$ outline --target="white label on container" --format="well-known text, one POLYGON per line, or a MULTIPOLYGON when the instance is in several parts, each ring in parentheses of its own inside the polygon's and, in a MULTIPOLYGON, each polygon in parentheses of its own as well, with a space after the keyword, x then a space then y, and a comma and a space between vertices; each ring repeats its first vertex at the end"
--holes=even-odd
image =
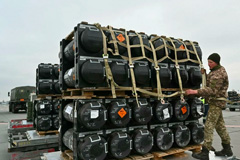
POLYGON ((72 107, 68 106, 65 111, 66 113, 70 114, 72 111, 72 107))
POLYGON ((72 72, 72 68, 68 71, 68 75, 71 76, 72 72))
POLYGON ((43 105, 42 103, 40 106, 40 109, 44 109, 45 107, 44 103, 43 105))
POLYGON ((164 120, 165 119, 166 119, 170 117, 170 116, 168 108, 167 108, 163 109, 164 120))
POLYGON ((99 114, 99 110, 91 110, 91 119, 93 119, 98 118, 99 114))
POLYGON ((201 105, 197 105, 197 111, 199 115, 203 115, 203 112, 201 110, 202 106, 201 105))

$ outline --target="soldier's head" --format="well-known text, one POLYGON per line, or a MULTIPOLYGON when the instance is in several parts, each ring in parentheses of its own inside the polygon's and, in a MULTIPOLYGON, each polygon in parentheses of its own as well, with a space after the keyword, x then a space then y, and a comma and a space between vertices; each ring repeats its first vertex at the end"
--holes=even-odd
POLYGON ((215 66, 220 65, 220 59, 221 59, 219 54, 215 53, 212 53, 208 58, 208 65, 210 69, 213 69, 215 66))

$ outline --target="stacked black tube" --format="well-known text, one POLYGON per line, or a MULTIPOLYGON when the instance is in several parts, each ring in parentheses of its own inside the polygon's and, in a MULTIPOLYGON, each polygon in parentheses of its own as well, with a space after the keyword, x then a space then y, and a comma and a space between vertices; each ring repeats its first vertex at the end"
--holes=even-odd
POLYGON ((59 126, 59 118, 60 100, 58 99, 39 99, 34 101, 34 129, 35 127, 37 131, 45 131, 58 130, 59 126))
POLYGON ((59 114, 60 102, 59 98, 58 98, 61 93, 59 82, 59 65, 57 64, 45 63, 40 63, 37 68, 36 71, 36 86, 37 100, 35 100, 34 105, 33 113, 34 117, 34 127, 35 127, 37 131, 45 131, 58 130, 59 126, 59 114))
MULTIPOLYGON (((156 97, 151 96, 145 97, 140 96, 137 100, 132 94, 125 98, 84 99, 80 98, 62 97, 60 111, 60 150, 63 152, 69 149, 73 151, 73 159, 95 159, 99 160, 115 158, 120 159, 132 154, 138 154, 143 155, 152 151, 156 151, 160 150, 164 151, 168 150, 174 145, 180 147, 184 147, 190 144, 200 144, 203 140, 203 126, 198 123, 198 119, 202 116, 203 110, 203 104, 198 98, 192 97, 181 99, 177 96, 160 100, 156 97)), ((201 60, 202 54, 201 50, 197 42, 183 41, 180 39, 161 37, 154 35, 149 36, 144 33, 138 33, 121 29, 101 27, 83 22, 76 26, 70 36, 64 39, 60 43, 60 51, 59 55, 60 61, 60 87, 63 92, 73 89, 78 90, 88 88, 92 89, 101 88, 110 88, 109 86, 113 84, 109 78, 109 71, 110 69, 115 86, 126 87, 133 87, 134 82, 138 88, 151 88, 152 90, 157 89, 156 68, 159 68, 160 79, 162 88, 180 88, 177 70, 179 68, 183 88, 200 88, 202 80, 199 64, 201 60), (133 64, 130 64, 129 57, 132 56, 133 64), (153 48, 156 52, 156 58, 153 54, 153 48), (105 43, 106 45, 107 55, 104 49, 105 43), (131 79, 134 75, 135 82, 131 79), (178 66, 176 60, 180 61, 178 66), (129 43, 132 47, 128 48, 129 43)), ((168 95, 174 93, 170 90, 163 90, 163 94, 168 95)))
POLYGON ((61 92, 59 84, 59 65, 57 64, 44 63, 40 63, 38 66, 38 68, 36 70, 36 91, 37 95, 50 95, 61 94, 61 92))

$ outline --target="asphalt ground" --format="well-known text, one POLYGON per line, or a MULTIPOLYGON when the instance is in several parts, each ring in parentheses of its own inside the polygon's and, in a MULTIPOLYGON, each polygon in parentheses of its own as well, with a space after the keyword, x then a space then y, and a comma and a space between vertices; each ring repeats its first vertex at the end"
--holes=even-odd
MULTIPOLYGON (((8 105, 0 105, 0 160, 9 160, 11 156, 12 153, 8 153, 8 135, 7 131, 8 127, 8 122, 13 119, 26 119, 26 113, 22 112, 13 114, 13 113, 8 112, 8 105)), ((240 156, 240 110, 237 110, 233 112, 226 109, 227 110, 223 110, 223 113, 226 126, 231 138, 231 144, 233 147, 232 149, 235 156, 239 158, 240 156)), ((220 150, 222 148, 221 146, 221 142, 220 138, 215 131, 214 136, 213 146, 216 150, 220 150)), ((191 157, 191 153, 190 152, 188 153, 187 151, 188 156, 183 158, 176 158, 170 157, 166 159, 187 159, 191 160, 195 159, 191 157)), ((215 158, 214 154, 212 152, 210 155, 210 159, 225 159, 223 158, 215 158)), ((200 123, 202 123, 202 121, 200 118, 200 123)))

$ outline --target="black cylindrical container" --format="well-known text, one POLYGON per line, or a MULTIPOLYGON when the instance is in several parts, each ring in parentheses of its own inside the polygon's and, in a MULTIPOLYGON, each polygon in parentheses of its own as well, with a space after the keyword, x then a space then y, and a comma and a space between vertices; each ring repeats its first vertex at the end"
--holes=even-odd
POLYGON ((96 84, 103 83, 105 79, 105 70, 103 64, 101 62, 93 60, 88 60, 84 62, 81 67, 80 73, 79 73, 86 83, 92 84, 96 84))
POLYGON ((154 129, 154 142, 159 149, 164 151, 169 150, 172 146, 174 142, 174 135, 170 128, 164 127, 156 127, 158 128, 154 129))
POLYGON ((54 89, 54 94, 61 94, 61 92, 59 80, 54 80, 53 83, 54 88, 53 91, 54 89))
POLYGON ((152 116, 152 109, 151 105, 146 101, 148 100, 141 100, 137 101, 139 102, 139 107, 136 101, 133 102, 133 114, 132 112, 133 116, 133 120, 139 124, 143 125, 148 123, 151 120, 152 116))
POLYGON ((38 131, 47 131, 51 129, 52 125, 52 121, 50 117, 48 116, 43 116, 39 117, 35 119, 35 123, 38 125, 36 126, 38 131))
MULTIPOLYGON (((198 55, 199 58, 202 62, 202 52, 200 47, 197 42, 194 42, 194 45, 198 55)), ((189 52, 190 58, 190 59, 197 60, 198 60, 196 54, 190 53, 189 52)), ((193 46, 191 45, 187 45, 187 48, 192 51, 194 51, 193 46)))
POLYGON ((199 86, 202 82, 202 76, 201 72, 199 68, 190 68, 188 71, 189 76, 189 80, 190 84, 194 87, 199 86))
POLYGON ((190 141, 191 137, 190 130, 184 125, 177 124, 177 125, 172 126, 171 128, 174 134, 174 139, 175 145, 177 145, 179 147, 184 147, 188 145, 190 141))
POLYGON ((166 100, 163 104, 161 101, 157 101, 154 106, 153 109, 154 117, 157 121, 161 123, 165 123, 169 121, 172 117, 173 112, 173 108, 171 104, 167 101, 166 100))
POLYGON ((53 109, 52 109, 54 114, 58 114, 59 113, 60 105, 61 107, 60 100, 58 99, 54 99, 53 102, 53 109))
POLYGON ((58 80, 59 78, 59 73, 60 69, 58 64, 54 64, 53 66, 52 75, 53 79, 54 79, 58 80))
POLYGON ((37 104, 36 106, 35 104, 35 109, 38 115, 47 115, 51 113, 52 109, 52 102, 50 100, 44 99, 45 100, 40 100, 37 104))
POLYGON ((73 130, 74 132, 73 128, 68 129, 64 134, 63 137, 63 139, 62 139, 65 146, 66 146, 73 151, 73 130))
POLYGON ((118 85, 123 85, 128 79, 128 68, 126 64, 125 63, 117 62, 112 62, 111 65, 110 65, 114 80, 118 85))
MULTIPOLYGON (((175 46, 175 48, 179 50, 178 52, 177 50, 177 59, 179 60, 183 59, 187 59, 187 56, 186 49, 183 43, 176 39, 173 39, 173 42, 175 46)), ((171 59, 175 60, 175 54, 174 50, 171 50, 170 54, 169 55, 171 59)), ((173 46, 172 43, 169 42, 170 46, 173 46)))
MULTIPOLYGON (((132 57, 138 57, 143 56, 143 55, 141 47, 132 47, 131 49, 131 53, 132 57)), ((140 44, 140 40, 138 36, 132 36, 134 37, 130 37, 130 45, 136 45, 140 44)), ((141 37, 142 37, 143 45, 150 47, 149 41, 147 35, 142 34, 141 37)), ((145 48, 144 50, 145 52, 146 57, 150 57, 150 54, 151 52, 145 48)))
POLYGON ((63 114, 64 118, 70 122, 74 123, 73 122, 74 120, 73 113, 74 109, 73 111, 73 103, 69 103, 64 107, 63 114))
POLYGON ((76 87, 75 86, 75 68, 74 67, 68 70, 64 73, 64 82, 66 83, 67 87, 72 88, 76 87))
POLYGON ((134 73, 137 86, 138 85, 142 85, 146 84, 145 85, 149 84, 150 80, 150 69, 148 65, 144 63, 135 63, 134 68, 134 73))
POLYGON ((152 148, 153 144, 153 135, 148 130, 144 129, 138 129, 136 130, 135 130, 132 137, 133 143, 133 147, 134 151, 138 153, 139 154, 145 154, 149 152, 152 148))
MULTIPOLYGON (((188 73, 185 68, 180 66, 179 71, 182 83, 182 86, 185 86, 188 82, 189 78, 188 73)), ((172 71, 173 76, 173 80, 175 84, 175 85, 179 86, 178 74, 177 73, 176 69, 175 67, 172 71)))
MULTIPOLYGON (((158 60, 166 56, 167 55, 165 51, 165 47, 161 48, 163 49, 157 50, 156 51, 157 58, 158 60)), ((155 40, 153 44, 155 49, 156 49, 161 46, 164 45, 164 40, 161 38, 157 39, 156 42, 155 40)), ((172 51, 168 48, 167 47, 168 54, 172 54, 170 52, 172 51)), ((169 44, 166 40, 166 45, 170 45, 169 44)))
POLYGON ((191 142, 195 144, 199 144, 203 142, 204 140, 204 126, 198 123, 193 122, 187 125, 190 130, 191 134, 191 142))
MULTIPOLYGON (((159 76, 161 84, 162 89, 163 88, 165 88, 169 87, 170 84, 172 80, 172 73, 170 69, 168 68, 164 68, 160 67, 159 76)), ((156 75, 154 78, 156 79, 156 75)))
MULTIPOLYGON (((121 32, 116 32, 116 31, 114 32, 115 38, 118 42, 124 43, 122 44, 126 44, 126 38, 125 34, 121 32)), ((119 43, 117 43, 118 50, 120 55, 128 56, 124 54, 127 52, 127 48, 121 45, 119 45, 119 43)), ((113 43, 109 43, 109 47, 114 51, 115 51, 115 48, 113 43)), ((109 35, 107 36, 109 41, 111 41, 113 39, 110 33, 106 35, 109 35)))
POLYGON ((53 84, 53 80, 51 79, 40 79, 38 82, 37 86, 38 88, 38 94, 52 94, 53 92, 53 87, 54 89, 53 84))
POLYGON ((94 134, 95 135, 90 135, 85 137, 81 140, 79 141, 78 146, 78 156, 81 158, 79 159, 90 160, 104 160, 106 158, 107 154, 107 144, 106 140, 102 137, 94 134))
POLYGON ((113 102, 109 105, 108 110, 109 117, 111 124, 112 124, 117 127, 124 127, 128 124, 131 119, 131 115, 130 115, 131 113, 129 105, 124 102, 118 101, 117 102, 113 102))
POLYGON ((52 79, 52 71, 53 67, 52 69, 52 64, 49 63, 49 64, 42 63, 38 65, 38 78, 41 79, 52 79))
POLYGON ((124 158, 130 154, 132 147, 131 149, 131 145, 132 141, 131 138, 127 133, 119 132, 115 132, 111 134, 108 141, 108 146, 110 154, 115 158, 120 159, 120 158, 124 158))
MULTIPOLYGON (((102 51, 103 47, 103 38, 102 34, 100 30, 97 30, 94 28, 91 29, 91 28, 86 27, 84 31, 81 33, 80 38, 80 44, 83 49, 89 54, 90 57, 92 53, 93 54, 94 54, 102 51)), ((99 56, 101 56, 100 54, 99 56)))
POLYGON ((69 62, 73 62, 74 60, 74 40, 72 40, 64 49, 64 56, 69 62))
POLYGON ((53 116, 53 120, 52 118, 53 123, 52 124, 53 128, 57 130, 59 127, 59 117, 57 116, 53 116))
POLYGON ((106 113, 107 111, 104 105, 98 102, 90 102, 81 106, 78 110, 78 123, 82 125, 88 129, 93 130, 99 129, 104 125, 107 120, 107 115, 106 113))
POLYGON ((183 100, 178 100, 174 102, 173 109, 174 116, 177 121, 183 121, 187 119, 190 113, 190 110, 189 105, 185 100, 181 101, 183 100))
POLYGON ((188 102, 190 106, 190 116, 195 119, 198 119, 202 117, 204 112, 205 108, 201 100, 195 97, 195 98, 189 100, 188 102))

